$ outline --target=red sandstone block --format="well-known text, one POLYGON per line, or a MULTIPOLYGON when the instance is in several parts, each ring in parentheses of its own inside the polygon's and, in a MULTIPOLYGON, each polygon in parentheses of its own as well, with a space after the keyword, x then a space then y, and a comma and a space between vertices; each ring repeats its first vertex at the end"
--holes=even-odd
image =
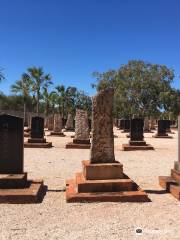
POLYGON ((27 181, 27 185, 25 188, 17 189, 0 189, 0 203, 7 203, 20 204, 33 203, 37 203, 41 201, 45 194, 45 189, 43 183, 43 181, 27 181))
POLYGON ((175 169, 171 169, 171 176, 176 182, 180 183, 180 172, 176 171, 175 169))
POLYGON ((170 185, 172 184, 176 184, 176 183, 172 177, 168 176, 159 176, 159 185, 168 192, 170 191, 170 185))
POLYGON ((84 161, 82 161, 83 172, 85 179, 90 180, 98 180, 115 179, 119 179, 123 178, 123 165, 118 162, 111 163, 95 164, 91 164, 90 161, 86 160, 84 161))
POLYGON ((180 200, 180 185, 171 185, 170 188, 170 192, 173 196, 179 200, 180 200))
POLYGON ((66 200, 68 203, 73 202, 149 202, 150 200, 147 194, 139 188, 136 189, 138 190, 132 191, 112 192, 106 192, 86 193, 77 193, 76 190, 76 185, 75 180, 71 179, 66 181, 66 200))
POLYGON ((82 173, 77 173, 76 176, 76 184, 78 193, 85 193, 92 192, 90 193, 97 192, 113 192, 128 191, 132 191, 134 185, 132 180, 130 179, 118 179, 100 180, 86 180, 83 175, 82 173))

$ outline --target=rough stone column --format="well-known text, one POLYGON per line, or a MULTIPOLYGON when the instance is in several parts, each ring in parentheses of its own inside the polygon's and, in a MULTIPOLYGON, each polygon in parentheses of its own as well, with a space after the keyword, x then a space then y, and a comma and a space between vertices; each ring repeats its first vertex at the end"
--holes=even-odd
POLYGON ((88 116, 87 111, 85 111, 81 109, 76 109, 75 126, 75 139, 80 140, 89 140, 89 131, 88 116))
POLYGON ((147 132, 149 131, 149 119, 146 117, 145 116, 144 123, 144 131, 148 131, 147 132))
POLYGON ((68 116, 66 123, 66 127, 64 127, 68 130, 70 130, 74 129, 73 120, 72 114, 69 113, 68 116))
POLYGON ((62 118, 60 114, 55 114, 54 117, 54 126, 53 130, 54 132, 61 133, 62 131, 62 118))
POLYGON ((51 131, 53 130, 54 118, 55 117, 51 116, 48 118, 48 130, 51 131))
POLYGON ((150 129, 153 130, 155 129, 155 120, 152 116, 150 119, 150 129))
POLYGON ((90 162, 93 163, 111 163, 115 162, 114 151, 114 147, 113 126, 113 115, 112 117, 113 103, 114 91, 111 87, 101 91, 92 99, 93 108, 92 106, 92 140, 91 149, 90 162))
POLYGON ((180 173, 180 115, 178 118, 178 160, 179 161, 175 162, 175 167, 174 165, 175 170, 179 171, 180 173))

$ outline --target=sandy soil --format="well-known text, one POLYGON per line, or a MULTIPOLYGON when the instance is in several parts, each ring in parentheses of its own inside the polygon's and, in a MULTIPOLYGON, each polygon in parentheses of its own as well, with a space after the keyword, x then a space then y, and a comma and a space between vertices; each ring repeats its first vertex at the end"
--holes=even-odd
POLYGON ((148 203, 83 203, 67 204, 65 200, 65 179, 74 177, 76 171, 81 171, 81 161, 89 158, 89 150, 77 150, 65 149, 65 144, 73 139, 69 138, 73 133, 66 133, 67 137, 63 138, 57 137, 47 137, 47 140, 52 141, 54 146, 52 149, 25 149, 25 169, 28 173, 29 178, 43 178, 45 183, 49 189, 42 203, 32 205, 8 205, 4 204, 0 205, 0 240, 53 240, 57 239, 64 240, 98 240, 105 239, 110 240, 156 239, 167 240, 165 239, 180 240, 180 202, 169 194, 164 194, 158 184, 158 176, 163 175, 169 175, 175 161, 177 161, 177 133, 172 135, 174 139, 152 139, 152 133, 145 133, 146 141, 155 147, 155 151, 145 151, 123 152, 121 148, 122 143, 127 143, 126 134, 123 134, 116 130, 115 133, 119 137, 115 139, 115 150, 116 160, 120 161, 124 166, 124 172, 141 186, 145 190, 153 190, 149 195, 152 202, 148 203), (136 235, 135 231, 138 226, 143 229, 143 235, 136 235))

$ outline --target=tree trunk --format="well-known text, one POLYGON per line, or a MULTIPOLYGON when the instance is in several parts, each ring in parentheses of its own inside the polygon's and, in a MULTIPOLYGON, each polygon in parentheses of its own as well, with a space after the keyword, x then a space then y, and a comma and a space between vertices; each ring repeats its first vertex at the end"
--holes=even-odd
POLYGON ((37 115, 39 115, 39 96, 40 94, 38 89, 37 94, 37 115))

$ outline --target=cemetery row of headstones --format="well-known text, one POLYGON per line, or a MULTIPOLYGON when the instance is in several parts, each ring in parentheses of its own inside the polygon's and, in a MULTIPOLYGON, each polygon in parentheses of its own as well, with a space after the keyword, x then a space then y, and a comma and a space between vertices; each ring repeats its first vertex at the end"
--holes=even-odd
MULTIPOLYGON (((90 154, 90 160, 82 162, 83 169, 81 173, 76 173, 76 178, 67 180, 66 186, 66 196, 67 202, 77 202, 86 201, 90 202, 99 201, 117 201, 140 202, 150 201, 146 192, 144 191, 125 174, 123 170, 123 165, 115 160, 114 149, 113 122, 112 112, 114 91, 110 87, 108 89, 101 91, 93 98, 92 121, 92 138, 90 154)), ((24 128, 22 119, 17 117, 6 115, 1 115, 0 120, 0 203, 4 202, 29 203, 41 201, 45 193, 45 189, 43 181, 31 180, 27 180, 27 173, 24 172, 23 136, 24 128)), ((89 134, 89 127, 87 113, 82 110, 76 110, 76 119, 75 136, 72 145, 90 145, 89 134)), ((128 124, 124 124, 126 131, 130 124, 130 138, 129 147, 151 147, 144 141, 143 134, 144 123, 142 119, 133 118, 128 124)), ((47 143, 44 137, 44 119, 39 117, 33 117, 31 121, 31 126, 30 137, 25 145, 33 145, 37 147, 39 144, 52 145, 52 143, 47 143)), ((174 169, 172 170, 171 177, 160 177, 160 185, 164 187, 180 200, 180 155, 179 161, 175 163, 174 169)), ((62 121, 59 117, 55 116, 53 126, 52 133, 61 133, 62 129, 62 121)), ((66 129, 69 130, 73 125, 72 116, 69 116, 70 120, 66 121, 66 129)), ((164 122, 158 121, 158 126, 163 126, 164 122)))

